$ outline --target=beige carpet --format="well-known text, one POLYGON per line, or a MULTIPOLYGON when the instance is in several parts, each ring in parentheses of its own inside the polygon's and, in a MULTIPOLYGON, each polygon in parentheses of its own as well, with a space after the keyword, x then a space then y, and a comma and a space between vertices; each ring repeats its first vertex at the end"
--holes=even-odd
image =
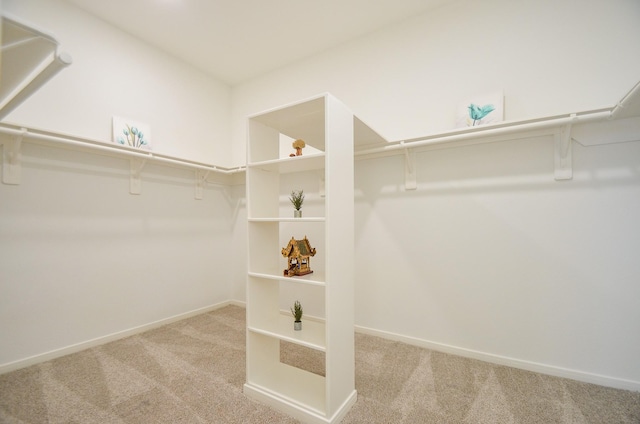
MULTIPOLYGON (((0 376, 0 423, 296 423, 293 419, 246 398, 241 391, 245 376, 245 312, 242 307, 229 306, 144 333, 0 376)), ((342 423, 358 423, 592 423, 596 424, 640 423, 640 393, 606 388, 475 361, 356 333, 356 385, 358 401, 342 423)), ((283 361, 300 365, 317 372, 322 372, 324 357, 288 346, 283 351, 283 361)))

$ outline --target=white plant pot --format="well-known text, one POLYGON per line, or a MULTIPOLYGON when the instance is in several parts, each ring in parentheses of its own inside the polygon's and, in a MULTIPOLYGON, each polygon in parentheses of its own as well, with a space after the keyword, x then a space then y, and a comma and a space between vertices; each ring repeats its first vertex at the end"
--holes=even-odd
POLYGON ((300 331, 302 328, 302 322, 300 321, 294 321, 294 330, 296 331, 300 331))

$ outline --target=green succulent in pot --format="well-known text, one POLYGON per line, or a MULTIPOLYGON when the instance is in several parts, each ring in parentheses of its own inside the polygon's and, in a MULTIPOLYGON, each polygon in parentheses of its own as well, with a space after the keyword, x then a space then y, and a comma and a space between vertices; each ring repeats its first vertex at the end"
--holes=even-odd
POLYGON ((301 319, 303 315, 303 309, 300 302, 297 299, 294 303, 293 307, 290 308, 292 314, 294 318, 294 330, 298 331, 301 330, 301 323, 302 325, 301 319))

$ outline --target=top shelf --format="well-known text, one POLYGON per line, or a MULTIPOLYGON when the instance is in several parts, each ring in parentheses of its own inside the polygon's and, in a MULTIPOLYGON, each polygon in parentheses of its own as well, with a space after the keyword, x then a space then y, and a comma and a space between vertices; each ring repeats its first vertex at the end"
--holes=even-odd
MULTIPOLYGON (((507 140, 518 138, 522 135, 551 135, 568 126, 573 127, 571 138, 584 145, 608 144, 626 141, 636 141, 640 132, 640 81, 613 107, 575 113, 516 121, 506 121, 490 125, 468 128, 462 128, 410 139, 389 142, 354 115, 354 152, 357 158, 375 157, 393 154, 404 154, 410 149, 425 149, 507 140)), ((301 102, 292 104, 250 117, 250 121, 257 123, 275 134, 282 134, 295 139, 301 138, 309 145, 321 151, 325 150, 324 142, 325 132, 324 111, 327 93, 301 102)), ((249 163, 258 162, 273 163, 276 171, 275 163, 284 164, 287 158, 279 163, 277 144, 263 146, 255 142, 250 149, 249 163)))
POLYGON ((0 120, 6 116, 34 92, 61 70, 72 63, 72 57, 65 53, 58 53, 58 43, 54 37, 5 15, 1 17, 2 21, 1 48, 2 59, 1 66, 2 83, 0 87, 0 120))
POLYGON ((569 128, 572 139, 583 145, 597 145, 640 140, 640 81, 613 107, 561 115, 516 121, 505 121, 493 124, 466 128, 459 128, 415 138, 364 146, 356 149, 355 157, 364 158, 406 153, 410 149, 424 149, 448 147, 486 142, 511 140, 527 134, 538 135, 553 135, 563 128, 569 128))
MULTIPOLYGON (((326 93, 315 97, 274 109, 249 117, 250 131, 252 138, 249 149, 249 164, 260 162, 280 161, 279 142, 279 136, 283 135, 294 139, 303 139, 307 145, 321 152, 325 152, 326 112, 327 100, 330 94, 326 93)), ((363 121, 354 115, 353 119, 354 131, 354 144, 356 148, 378 145, 387 141, 363 121)))
POLYGON ((278 133, 285 135, 294 139, 303 139, 308 145, 312 146, 321 151, 325 151, 325 129, 324 125, 325 105, 325 97, 323 96, 291 104, 259 114, 255 116, 250 116, 249 120, 253 122, 258 122, 273 130, 278 133))

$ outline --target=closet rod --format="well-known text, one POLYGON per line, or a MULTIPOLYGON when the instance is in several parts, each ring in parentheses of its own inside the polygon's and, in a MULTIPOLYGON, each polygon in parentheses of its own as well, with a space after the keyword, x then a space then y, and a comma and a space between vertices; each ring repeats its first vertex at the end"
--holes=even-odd
POLYGON ((461 130, 464 132, 457 133, 453 133, 449 135, 443 134, 411 139, 393 142, 385 146, 361 150, 355 152, 355 156, 362 156, 383 153, 395 152, 399 154, 403 150, 430 145, 496 136, 520 132, 554 128, 559 128, 563 125, 609 119, 611 115, 611 109, 603 109, 591 112, 587 112, 583 114, 572 114, 567 116, 509 123, 497 124, 491 128, 483 127, 477 127, 461 130))
POLYGON ((233 174, 244 170, 241 166, 233 169, 198 163, 178 158, 171 157, 167 155, 161 155, 150 152, 128 150, 127 146, 114 145, 110 146, 104 143, 85 139, 85 140, 43 133, 38 132, 30 129, 22 128, 17 129, 0 126, 0 133, 22 137, 24 142, 28 138, 55 144, 60 144, 102 151, 118 156, 128 156, 190 168, 205 170, 225 174, 233 174))

